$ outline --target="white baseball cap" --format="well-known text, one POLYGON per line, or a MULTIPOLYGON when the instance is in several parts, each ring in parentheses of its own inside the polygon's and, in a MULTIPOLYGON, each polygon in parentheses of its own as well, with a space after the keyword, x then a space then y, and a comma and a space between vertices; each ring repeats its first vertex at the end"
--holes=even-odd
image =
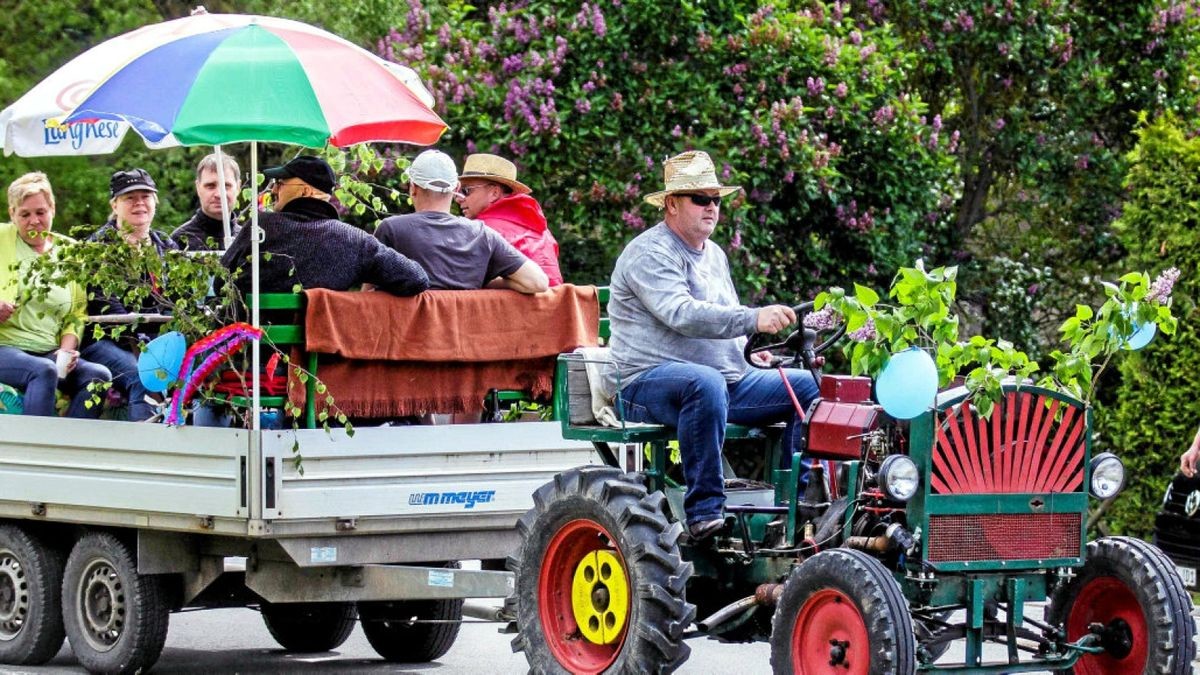
POLYGON ((417 156, 413 161, 402 177, 406 181, 428 190, 441 193, 449 193, 454 191, 458 184, 458 172, 453 160, 446 154, 437 150, 426 150, 417 156))

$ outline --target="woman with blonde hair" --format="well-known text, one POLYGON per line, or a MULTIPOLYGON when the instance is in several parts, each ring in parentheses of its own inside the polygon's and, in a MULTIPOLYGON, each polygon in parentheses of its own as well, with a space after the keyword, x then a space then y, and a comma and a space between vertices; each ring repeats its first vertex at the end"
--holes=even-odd
POLYGON ((56 243, 71 241, 51 231, 55 212, 55 202, 50 183, 43 172, 24 174, 9 186, 7 195, 10 223, 0 223, 0 382, 24 392, 23 410, 26 415, 54 416, 56 390, 61 388, 70 398, 67 416, 79 418, 96 418, 103 406, 87 404, 93 396, 88 384, 109 382, 111 375, 107 368, 80 358, 78 348, 85 318, 86 296, 80 284, 50 285, 30 295, 28 286, 39 282, 31 276, 30 264, 40 256, 56 255, 56 243))

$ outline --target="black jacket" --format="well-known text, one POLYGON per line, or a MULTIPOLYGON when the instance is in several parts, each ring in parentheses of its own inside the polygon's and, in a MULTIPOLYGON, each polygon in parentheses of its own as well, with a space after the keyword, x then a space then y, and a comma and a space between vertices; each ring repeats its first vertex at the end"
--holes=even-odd
MULTIPOLYGON (((170 236, 177 246, 183 250, 197 251, 220 250, 224 245, 224 228, 221 220, 209 217, 202 209, 198 209, 192 217, 173 231, 170 236), (210 246, 208 242, 210 238, 216 243, 216 248, 210 246)), ((236 236, 241 226, 236 217, 231 214, 230 228, 232 234, 236 236)))
MULTIPOLYGON (((428 275, 417 263, 389 248, 364 231, 339 221, 336 210, 325 201, 301 197, 288 202, 281 211, 259 213, 259 227, 264 231, 264 239, 260 244, 260 253, 271 253, 260 260, 260 291, 265 292, 289 292, 298 284, 303 288, 322 288, 334 290, 346 290, 366 281, 392 294, 404 296, 416 295, 429 287, 428 275)), ((234 282, 243 293, 248 293, 251 285, 250 240, 251 226, 242 229, 222 258, 222 264, 235 271, 234 282)))
MULTIPOLYGON (((87 309, 89 315, 123 314, 132 312, 153 313, 170 313, 170 308, 156 303, 152 295, 148 296, 139 307, 132 308, 125 305, 120 298, 113 296, 105 297, 95 288, 89 288, 89 298, 87 309)), ((87 239, 88 241, 115 244, 122 241, 114 220, 111 219, 87 239)), ((152 228, 148 235, 160 260, 166 250, 179 250, 174 241, 152 228)), ((166 275, 166 269, 162 266, 160 274, 149 273, 143 276, 142 281, 153 286, 160 286, 163 280, 160 275, 166 275)))

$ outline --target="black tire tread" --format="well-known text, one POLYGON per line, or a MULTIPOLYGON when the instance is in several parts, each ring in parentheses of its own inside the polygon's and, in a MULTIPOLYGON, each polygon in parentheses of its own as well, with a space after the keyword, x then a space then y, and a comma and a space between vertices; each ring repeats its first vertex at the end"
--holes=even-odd
POLYGON ((461 627, 463 599, 448 600, 407 601, 388 603, 360 603, 359 612, 364 633, 372 648, 385 660, 396 663, 428 663, 445 655, 456 641, 461 627), (410 615, 425 619, 450 621, 454 623, 412 624, 384 622, 388 615, 395 615, 397 609, 401 615, 410 615))
POLYGON ((536 581, 542 560, 532 558, 539 550, 527 550, 533 539, 552 527, 557 510, 579 509, 603 524, 622 542, 621 552, 630 568, 636 605, 623 650, 607 672, 616 674, 639 673, 671 673, 690 657, 690 648, 681 637, 695 617, 695 607, 684 600, 684 588, 693 571, 692 564, 681 559, 677 545, 682 529, 679 524, 667 521, 662 493, 647 493, 643 476, 608 467, 591 466, 564 471, 534 493, 534 507, 524 514, 517 525, 523 541, 518 551, 507 559, 507 568, 517 574, 518 635, 512 640, 512 650, 525 652, 532 673, 565 673, 544 642, 536 605, 536 581))
POLYGON ((791 636, 797 614, 810 592, 834 586, 849 595, 857 605, 871 639, 872 658, 869 671, 873 675, 905 675, 917 672, 916 645, 908 603, 893 575, 877 560, 864 552, 846 548, 835 548, 819 553, 792 570, 790 574, 772 620, 771 647, 771 664, 774 673, 791 675, 793 668, 791 661, 791 636))
POLYGON ((41 665, 54 657, 60 649, 65 638, 61 605, 62 580, 64 561, 61 551, 47 545, 37 536, 18 526, 5 524, 0 526, 0 547, 11 548, 22 564, 34 596, 31 600, 31 610, 25 625, 17 637, 7 642, 0 642, 0 663, 15 665, 41 665))
POLYGON ((129 546, 113 535, 105 532, 95 532, 83 536, 74 545, 65 565, 62 599, 64 623, 68 640, 77 659, 89 671, 95 673, 136 673, 148 671, 158 659, 165 644, 169 621, 169 595, 161 577, 138 574, 135 556, 129 546), (100 652, 93 650, 82 635, 82 626, 76 625, 72 602, 79 575, 83 569, 98 554, 109 559, 117 573, 125 577, 126 600, 131 606, 126 616, 136 618, 127 621, 121 639, 108 651, 100 652))
POLYGON ((1114 576, 1125 582, 1139 599, 1152 600, 1149 607, 1143 606, 1152 636, 1145 672, 1161 675, 1186 675, 1192 673, 1192 663, 1196 656, 1196 630, 1191 599, 1171 560, 1158 548, 1140 539, 1113 536, 1101 538, 1088 543, 1085 566, 1072 582, 1056 589, 1047 606, 1045 619, 1052 625, 1059 626, 1064 624, 1073 599, 1086 581, 1096 575, 1114 576))
POLYGON ((353 631, 356 623, 357 609, 354 603, 347 602, 274 604, 263 602, 260 609, 264 623, 272 637, 280 646, 289 651, 299 653, 318 653, 331 651, 343 644, 353 631))

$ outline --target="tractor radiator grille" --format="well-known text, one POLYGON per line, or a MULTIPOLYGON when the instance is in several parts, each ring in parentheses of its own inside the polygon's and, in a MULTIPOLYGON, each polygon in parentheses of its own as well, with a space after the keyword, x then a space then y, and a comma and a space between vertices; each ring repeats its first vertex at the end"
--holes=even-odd
POLYGON ((1056 493, 1077 492, 1082 489, 1087 427, 1086 410, 1080 405, 1025 391, 1010 391, 999 401, 988 419, 980 419, 969 404, 956 405, 940 414, 935 434, 930 491, 937 494, 1030 493, 1056 493))
POLYGON ((934 515, 930 517, 927 539, 928 561, 935 562, 983 561, 996 560, 1031 560, 1078 557, 1081 549, 1081 514, 1077 513, 1039 514, 934 515))

